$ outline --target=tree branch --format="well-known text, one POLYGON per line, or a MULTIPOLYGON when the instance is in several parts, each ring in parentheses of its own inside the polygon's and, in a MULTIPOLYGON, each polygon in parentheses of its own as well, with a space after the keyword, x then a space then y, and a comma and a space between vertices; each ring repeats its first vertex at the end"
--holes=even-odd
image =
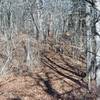
POLYGON ((88 0, 84 0, 87 2, 91 4, 93 8, 95 6, 95 2, 94 4, 93 0, 92 1, 88 0))

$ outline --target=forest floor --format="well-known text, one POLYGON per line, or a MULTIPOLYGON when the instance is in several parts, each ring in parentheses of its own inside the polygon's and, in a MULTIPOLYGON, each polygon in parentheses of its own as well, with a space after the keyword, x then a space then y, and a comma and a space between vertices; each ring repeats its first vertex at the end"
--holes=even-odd
POLYGON ((0 100, 95 100, 94 97, 95 96, 93 93, 89 93, 87 83, 87 78, 83 78, 85 77, 86 66, 85 62, 73 59, 72 57, 66 56, 63 54, 52 52, 48 51, 50 52, 44 53, 41 59, 42 63, 42 65, 41 67, 37 67, 33 69, 32 73, 24 72, 20 75, 21 74, 17 75, 13 73, 9 75, 2 76, 0 79, 0 100))

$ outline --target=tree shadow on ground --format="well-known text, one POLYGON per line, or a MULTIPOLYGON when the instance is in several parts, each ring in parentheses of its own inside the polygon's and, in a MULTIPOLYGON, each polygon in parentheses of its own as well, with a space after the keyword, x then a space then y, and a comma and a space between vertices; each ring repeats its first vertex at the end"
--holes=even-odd
POLYGON ((83 94, 80 98, 77 94, 77 91, 81 93, 82 92, 81 89, 83 87, 80 87, 74 88, 72 85, 72 89, 69 91, 67 90, 62 93, 59 93, 54 87, 52 83, 48 73, 45 73, 45 77, 40 76, 42 75, 37 74, 38 82, 37 84, 42 88, 44 92, 45 92, 53 98, 50 100, 89 100, 91 99, 86 99, 86 98, 83 94))
POLYGON ((58 100, 59 99, 61 99, 61 94, 55 90, 52 86, 51 82, 48 76, 48 74, 44 74, 47 75, 45 77, 47 78, 43 78, 39 75, 37 75, 37 76, 40 81, 40 83, 41 81, 43 85, 42 86, 39 82, 39 86, 41 86, 44 91, 51 96, 58 100))
POLYGON ((87 86, 88 85, 84 84, 77 79, 75 79, 69 75, 67 73, 67 75, 58 70, 52 65, 47 61, 44 61, 44 64, 47 66, 44 68, 45 70, 44 72, 42 68, 42 72, 44 73, 40 74, 42 73, 36 73, 36 77, 34 76, 30 76, 36 81, 35 85, 36 83, 36 87, 39 87, 43 90, 40 90, 44 93, 48 94, 51 98, 51 100, 95 100, 93 99, 92 99, 91 95, 86 97, 83 93, 83 90, 81 89, 85 89, 85 94, 87 89, 88 90, 87 86), (55 84, 60 85, 56 83, 59 82, 56 80, 58 79, 60 81, 65 80, 64 82, 65 83, 63 83, 66 88, 62 91, 62 87, 61 89, 59 85, 59 88, 56 88, 55 85, 57 85, 55 84), (56 81, 58 82, 55 83, 52 82, 56 81), (65 79, 71 80, 69 81, 66 80, 65 79), (70 82, 72 81, 72 85, 70 82), (70 89, 66 89, 68 88, 70 87, 70 89), (57 79, 54 78, 55 76, 57 79), (75 84, 73 84, 74 81, 75 84), (81 95, 78 94, 81 93, 81 95), (45 69, 48 68, 47 70, 45 69), (51 75, 52 73, 52 77, 51 75))

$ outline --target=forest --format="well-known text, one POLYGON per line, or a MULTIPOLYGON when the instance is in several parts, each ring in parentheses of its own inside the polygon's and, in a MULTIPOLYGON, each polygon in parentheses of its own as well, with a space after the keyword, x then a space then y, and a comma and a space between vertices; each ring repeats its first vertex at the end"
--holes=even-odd
POLYGON ((100 100, 100 0, 0 0, 0 100, 100 100))

